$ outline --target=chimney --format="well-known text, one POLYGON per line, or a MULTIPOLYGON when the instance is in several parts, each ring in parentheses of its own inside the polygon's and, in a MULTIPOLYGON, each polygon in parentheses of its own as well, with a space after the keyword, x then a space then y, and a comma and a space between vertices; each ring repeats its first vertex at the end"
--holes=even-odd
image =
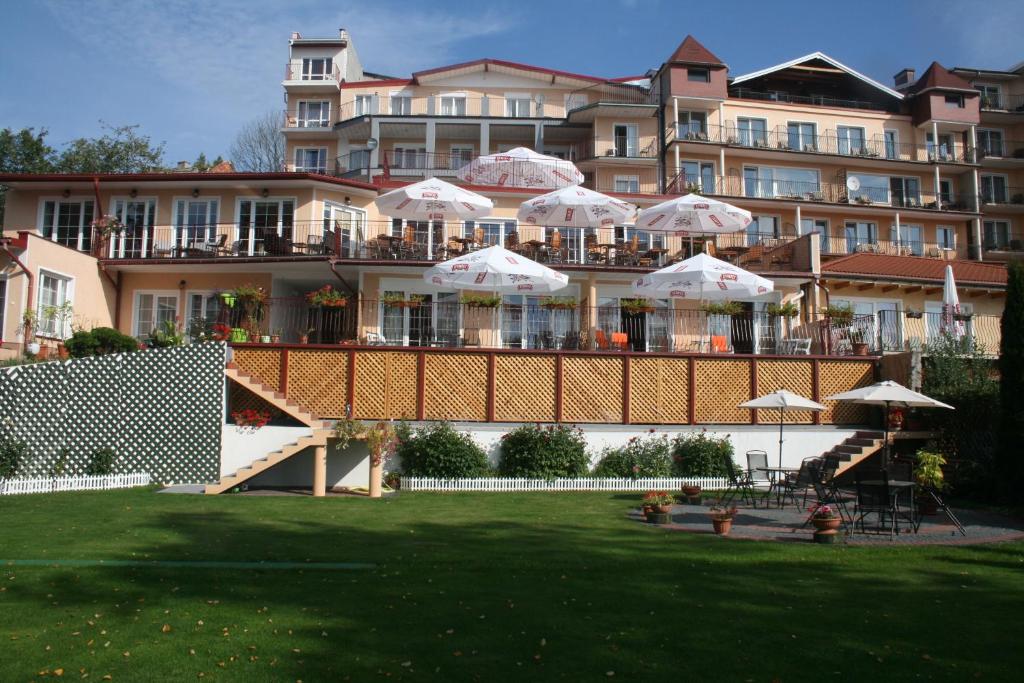
POLYGON ((339 38, 342 40, 346 40, 348 39, 348 35, 346 30, 344 27, 340 28, 339 29, 339 38))
POLYGON ((906 90, 916 82, 916 71, 912 68, 904 68, 894 76, 895 90, 902 92, 906 90))
POLYGON ((188 161, 178 161, 176 167, 176 171, 191 171, 191 166, 188 161))
POLYGON ((301 39, 301 36, 299 32, 292 32, 291 35, 291 40, 297 40, 301 39))

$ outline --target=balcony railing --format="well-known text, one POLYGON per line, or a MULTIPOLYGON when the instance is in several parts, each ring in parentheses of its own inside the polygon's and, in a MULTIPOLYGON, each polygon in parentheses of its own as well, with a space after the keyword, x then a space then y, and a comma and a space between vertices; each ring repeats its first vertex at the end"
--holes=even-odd
POLYGON ((1010 187, 988 188, 983 187, 980 195, 981 203, 989 205, 1024 205, 1024 187, 1010 187))
POLYGON ((644 159, 656 159, 658 155, 658 139, 643 140, 619 138, 611 140, 589 140, 575 144, 569 150, 569 158, 578 161, 590 160, 597 158, 644 159))
POLYGON ((313 116, 306 114, 301 114, 296 110, 283 110, 282 127, 289 129, 316 129, 323 130, 330 129, 334 123, 329 116, 313 116))
POLYGON ((1014 140, 1004 140, 1000 142, 996 141, 989 142, 987 141, 980 141, 977 148, 979 160, 986 158, 1005 158, 1024 159, 1024 141, 1014 140))
POLYGON ((1024 112, 1024 94, 1018 94, 1012 95, 1003 94, 999 95, 985 95, 981 97, 981 109, 989 111, 999 111, 1024 112))
POLYGON ((874 346, 884 351, 902 351, 917 347, 927 350, 928 344, 937 342, 947 335, 951 335, 955 338, 972 338, 981 351, 989 355, 998 355, 1001 341, 1001 326, 1000 317, 995 315, 965 315, 953 317, 939 312, 882 311, 878 312, 871 331, 874 337, 874 346))
POLYGON ((798 104, 850 109, 859 109, 883 111, 889 111, 893 108, 880 103, 868 101, 836 98, 827 96, 812 95, 806 96, 774 91, 758 91, 740 87, 729 88, 729 95, 734 98, 758 100, 794 104, 798 104))
POLYGON ((966 257, 966 252, 963 246, 942 245, 936 242, 917 239, 883 240, 871 237, 859 236, 831 235, 821 234, 821 254, 826 255, 844 255, 858 253, 868 253, 895 256, 919 256, 947 260, 966 257))
POLYGON ((358 117, 375 115, 390 116, 498 117, 507 118, 564 118, 566 113, 565 103, 560 100, 547 101, 541 97, 511 98, 496 96, 451 97, 432 95, 390 97, 375 95, 368 95, 341 102, 338 120, 343 121, 358 117))
POLYGON ((312 85, 325 84, 336 85, 338 81, 336 68, 328 69, 326 72, 318 69, 322 69, 322 62, 304 65, 300 59, 286 63, 284 74, 284 80, 289 81, 307 81, 312 85))
POLYGON ((599 104, 632 105, 659 105, 659 98, 656 90, 625 84, 612 84, 604 83, 573 91, 566 98, 568 111, 574 111, 599 104))

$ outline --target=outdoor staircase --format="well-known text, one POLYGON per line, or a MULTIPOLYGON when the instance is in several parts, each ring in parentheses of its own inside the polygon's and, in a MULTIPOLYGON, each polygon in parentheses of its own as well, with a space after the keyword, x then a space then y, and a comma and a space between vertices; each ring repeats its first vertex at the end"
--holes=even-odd
POLYGON ((206 485, 204 492, 211 495, 222 493, 248 480, 254 476, 280 463, 310 447, 326 446, 328 437, 333 433, 329 422, 322 420, 296 402, 287 398, 284 394, 264 385, 251 375, 243 371, 233 363, 228 363, 225 368, 226 377, 255 394, 263 400, 311 429, 311 433, 264 456, 239 469, 235 472, 221 477, 218 482, 206 485))
POLYGON ((867 431, 857 431, 855 434, 833 448, 830 452, 824 455, 834 454, 839 456, 840 464, 835 476, 842 474, 882 449, 884 442, 884 436, 883 432, 867 431))

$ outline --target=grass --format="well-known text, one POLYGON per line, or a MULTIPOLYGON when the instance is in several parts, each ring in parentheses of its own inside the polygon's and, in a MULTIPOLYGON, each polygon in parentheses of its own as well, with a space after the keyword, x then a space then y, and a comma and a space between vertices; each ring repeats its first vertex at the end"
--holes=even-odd
POLYGON ((0 566, 0 681, 25 681, 61 669, 64 677, 85 680, 360 681, 381 679, 438 681, 737 680, 1009 680, 1024 666, 1018 618, 1024 608, 1024 544, 959 547, 854 548, 748 542, 674 532, 640 525, 624 518, 638 496, 618 494, 405 494, 389 500, 177 496, 139 490, 0 497, 0 559, 123 560, 118 566, 0 566), (374 563, 373 569, 262 569, 212 565, 148 566, 151 559, 187 563, 244 561, 374 563))

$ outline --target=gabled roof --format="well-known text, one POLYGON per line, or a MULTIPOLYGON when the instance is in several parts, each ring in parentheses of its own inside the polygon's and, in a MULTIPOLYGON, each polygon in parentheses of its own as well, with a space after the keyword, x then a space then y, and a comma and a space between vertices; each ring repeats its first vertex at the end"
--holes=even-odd
POLYGON ((959 286, 965 285, 1001 288, 1006 286, 1007 270, 1005 266, 974 261, 958 260, 950 261, 912 256, 895 256, 864 253, 857 253, 823 263, 821 267, 822 275, 847 277, 863 279, 890 279, 898 281, 930 282, 941 285, 944 281, 946 265, 952 265, 955 279, 959 286))
POLYGON ((504 70, 517 70, 563 78, 598 83, 607 81, 607 79, 519 63, 489 58, 484 58, 470 61, 416 72, 412 74, 413 80, 418 81, 424 77, 435 76, 449 72, 474 70, 485 71, 491 66, 499 67, 504 70))
POLYGON ((698 64, 705 64, 715 66, 726 66, 723 62, 691 35, 687 35, 668 60, 668 62, 676 62, 698 64))
POLYGON ((972 87, 969 82, 944 67, 936 61, 933 61, 926 71, 914 84, 909 90, 910 93, 917 94, 933 89, 963 91, 978 94, 977 90, 972 87))
POLYGON ((902 100, 903 95, 860 73, 823 53, 819 51, 764 69, 735 77, 730 83, 735 84, 754 79, 806 63, 813 60, 821 60, 859 80, 894 98, 902 100))

